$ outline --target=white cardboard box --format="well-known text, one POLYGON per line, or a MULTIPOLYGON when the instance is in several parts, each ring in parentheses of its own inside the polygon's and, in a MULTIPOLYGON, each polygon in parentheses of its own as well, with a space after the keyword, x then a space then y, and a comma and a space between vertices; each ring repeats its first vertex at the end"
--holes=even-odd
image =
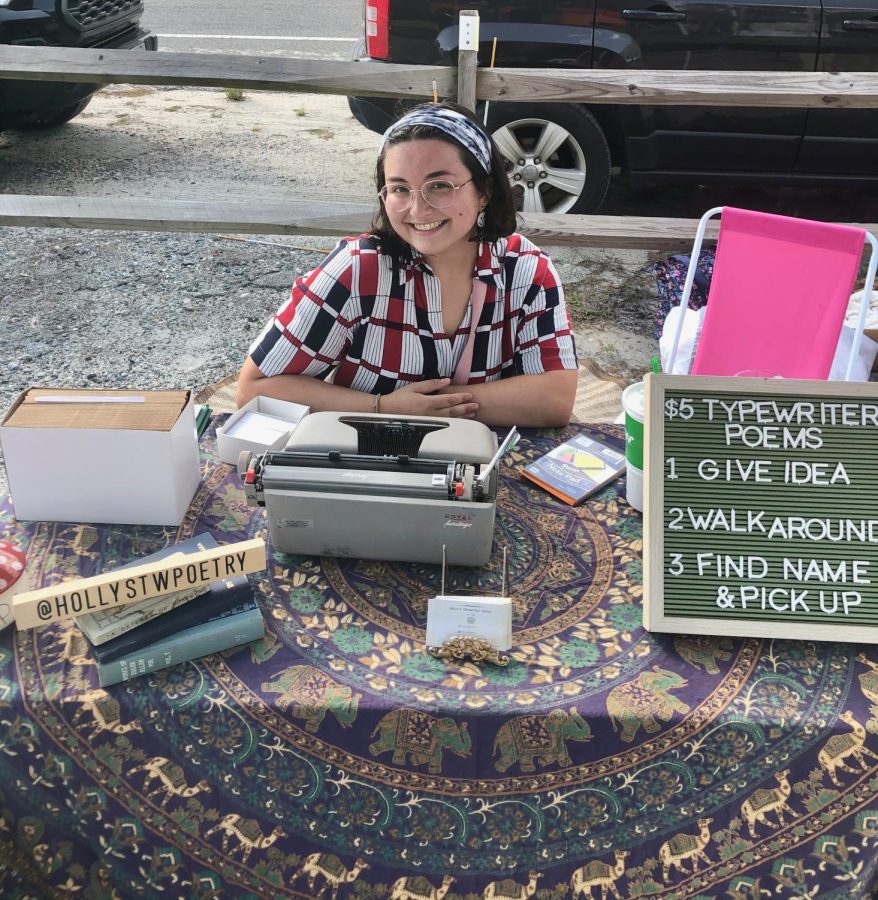
POLYGON ((283 449, 299 421, 310 412, 310 407, 292 402, 261 396, 257 396, 235 412, 217 431, 217 446, 219 458, 225 463, 236 465, 241 451, 248 450, 255 453, 283 449))
POLYGON ((190 391, 111 391, 31 388, 19 396, 0 424, 0 440, 14 509, 17 519, 151 525, 180 525, 200 481, 201 471, 193 401, 190 391))

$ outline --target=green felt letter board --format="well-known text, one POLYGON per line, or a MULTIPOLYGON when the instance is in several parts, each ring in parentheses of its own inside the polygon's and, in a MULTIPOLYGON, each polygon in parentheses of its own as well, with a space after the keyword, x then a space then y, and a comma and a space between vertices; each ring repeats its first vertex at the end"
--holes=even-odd
POLYGON ((878 642, 878 384, 650 374, 646 378, 646 442, 644 556, 645 583, 644 622, 648 630, 682 633, 878 642))

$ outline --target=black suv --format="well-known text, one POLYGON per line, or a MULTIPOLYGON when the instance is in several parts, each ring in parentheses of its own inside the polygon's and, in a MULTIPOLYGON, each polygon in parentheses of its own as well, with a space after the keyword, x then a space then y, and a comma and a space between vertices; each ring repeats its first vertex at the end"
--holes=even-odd
MULTIPOLYGON (((4 45, 99 48, 104 49, 157 49, 157 37, 140 27, 143 10, 143 0, 0 0, 0 55, 4 45)), ((0 79, 0 129, 50 127, 67 122, 83 110, 100 85, 92 83, 72 83, 0 79)))
MULTIPOLYGON (((489 65, 493 38, 497 37, 496 67, 547 67, 563 69, 633 68, 738 71, 875 71, 878 67, 878 0, 777 0, 773 3, 720 0, 466 0, 365 0, 365 59, 410 64, 456 64, 459 10, 478 9, 480 16, 479 66, 489 65)), ((878 109, 823 110, 712 107, 490 102, 488 125, 509 163, 509 174, 523 211, 595 212, 605 197, 612 166, 618 166, 634 184, 672 182, 706 183, 719 181, 878 184, 878 109)), ((382 132, 402 106, 400 101, 371 98, 348 98, 355 117, 369 129, 382 132)))

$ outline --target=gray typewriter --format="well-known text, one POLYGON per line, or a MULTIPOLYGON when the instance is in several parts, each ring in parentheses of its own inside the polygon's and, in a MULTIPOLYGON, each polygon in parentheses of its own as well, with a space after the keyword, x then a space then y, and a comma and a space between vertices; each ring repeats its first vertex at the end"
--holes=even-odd
POLYGON ((255 456, 245 451, 237 463, 249 504, 265 506, 272 545, 278 552, 412 562, 441 563, 445 549, 448 564, 478 566, 487 563, 491 554, 498 482, 497 462, 518 436, 514 428, 499 447, 495 433, 481 423, 462 419, 320 412, 302 418, 284 449, 255 456))

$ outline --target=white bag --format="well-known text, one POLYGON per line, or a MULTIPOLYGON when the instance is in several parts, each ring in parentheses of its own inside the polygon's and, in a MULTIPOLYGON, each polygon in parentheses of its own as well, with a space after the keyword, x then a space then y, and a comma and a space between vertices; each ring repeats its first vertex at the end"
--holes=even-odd
MULTIPOLYGON (((843 325, 828 379, 841 381, 845 380, 850 355, 856 333, 856 329, 848 325, 843 325)), ((878 343, 863 333, 859 350, 858 359, 855 360, 851 380, 864 382, 869 381, 875 359, 878 354, 878 343)))
POLYGON ((706 307, 695 310, 687 307, 683 321, 683 325, 672 372, 669 367, 671 349, 680 314, 680 305, 678 304, 670 309, 664 322, 659 342, 662 372, 673 374, 686 374, 690 372, 699 336, 702 328, 706 307))
MULTIPOLYGON (((672 374, 686 374, 690 372, 698 339, 702 327, 706 306, 698 310, 687 309, 684 321, 672 374)), ((844 325, 840 334, 828 380, 845 380, 848 362, 856 330, 848 325, 844 325)), ((858 357, 852 375, 852 381, 868 381, 878 352, 878 343, 864 334, 862 338, 858 357)), ((673 339, 681 308, 677 305, 670 310, 664 324, 659 344, 662 367, 662 372, 670 372, 669 361, 673 339)))

